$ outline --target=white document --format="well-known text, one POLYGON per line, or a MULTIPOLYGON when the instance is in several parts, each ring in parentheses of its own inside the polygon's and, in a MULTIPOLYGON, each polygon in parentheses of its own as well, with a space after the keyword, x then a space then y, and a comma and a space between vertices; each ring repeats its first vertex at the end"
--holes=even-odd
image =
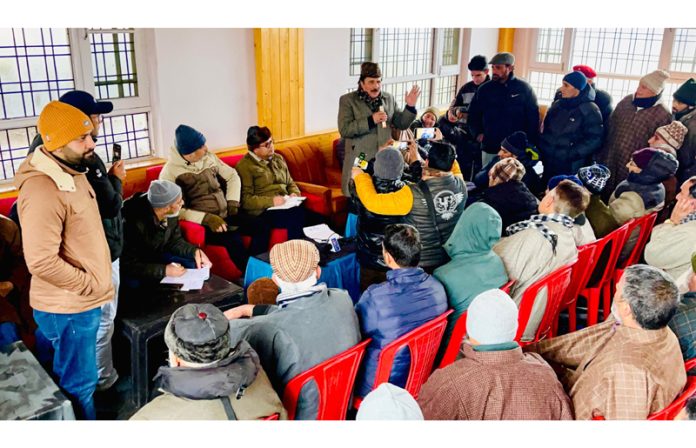
POLYGON ((335 235, 340 239, 340 235, 333 231, 328 225, 324 224, 320 224, 313 226, 305 227, 303 230, 304 234, 315 241, 320 243, 324 243, 328 241, 331 236, 335 235))
POLYGON ((198 269, 187 269, 183 276, 175 277, 168 276, 161 280, 161 284, 179 284, 183 285, 180 290, 185 291, 202 289, 204 281, 209 279, 210 275, 210 267, 209 266, 198 269))
POLYGON ((270 207, 266 210, 276 210, 287 209, 299 206, 307 197, 290 197, 292 196, 284 196, 285 202, 283 205, 270 207))

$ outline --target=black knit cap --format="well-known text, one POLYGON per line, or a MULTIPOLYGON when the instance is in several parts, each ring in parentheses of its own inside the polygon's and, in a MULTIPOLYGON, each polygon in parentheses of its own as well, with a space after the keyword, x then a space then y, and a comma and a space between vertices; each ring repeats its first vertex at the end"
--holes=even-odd
POLYGON ((467 66, 470 71, 482 71, 486 69, 488 64, 486 56, 482 55, 473 56, 467 66))
POLYGON ((673 93, 673 97, 679 101, 692 107, 696 106, 696 80, 693 79, 695 78, 691 78, 683 84, 673 93))

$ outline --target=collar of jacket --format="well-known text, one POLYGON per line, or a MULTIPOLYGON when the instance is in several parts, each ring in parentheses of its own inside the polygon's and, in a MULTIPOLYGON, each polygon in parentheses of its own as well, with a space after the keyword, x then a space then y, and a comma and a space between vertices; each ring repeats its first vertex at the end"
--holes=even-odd
POLYGON ((673 119, 676 120, 681 121, 685 116, 688 120, 696 116, 696 107, 687 107, 686 109, 680 112, 673 114, 673 119))
POLYGON ((422 268, 416 267, 411 267, 407 268, 392 269, 387 271, 386 275, 387 281, 391 282, 400 283, 408 283, 421 282, 428 276, 422 268))
POLYGON ((518 344, 515 348, 511 346, 506 349, 502 349, 493 351, 486 351, 476 350, 469 343, 464 342, 461 349, 465 358, 470 359, 480 364, 510 364, 521 360, 524 356, 521 348, 518 344))
POLYGON ((648 344, 659 342, 665 338, 671 330, 667 326, 656 330, 652 330, 640 328, 635 328, 620 324, 616 322, 612 315, 606 322, 612 322, 616 325, 609 327, 615 330, 617 336, 631 341, 635 343, 648 344))
POLYGON ((493 352, 511 350, 519 347, 518 343, 514 341, 502 343, 494 344, 481 344, 476 346, 472 346, 473 350, 477 352, 493 352))
POLYGON ((294 293, 284 294, 282 293, 277 296, 276 300, 276 304, 281 308, 287 307, 288 305, 301 299, 315 295, 317 293, 327 290, 327 285, 324 283, 320 283, 315 285, 304 291, 294 293))
POLYGON ((155 378, 157 388, 176 396, 197 400, 207 400, 225 397, 235 394, 239 399, 245 391, 255 380, 260 368, 260 362, 257 354, 246 341, 242 340, 228 356, 210 366, 201 368, 179 367, 160 367, 155 378))
POLYGON ((271 163, 273 160, 275 156, 275 154, 269 159, 268 160, 264 160, 259 157, 252 151, 248 151, 248 155, 249 155, 251 159, 259 165, 264 167, 268 167, 271 163))
POLYGON ((37 170, 47 175, 56 185, 60 191, 72 192, 77 191, 73 177, 85 173, 76 170, 66 165, 59 162, 56 157, 48 153, 42 145, 33 154, 29 163, 37 170))

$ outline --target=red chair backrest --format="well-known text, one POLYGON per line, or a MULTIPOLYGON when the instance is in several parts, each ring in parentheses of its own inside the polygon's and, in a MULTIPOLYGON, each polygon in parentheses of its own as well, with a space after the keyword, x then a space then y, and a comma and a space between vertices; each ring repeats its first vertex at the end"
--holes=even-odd
POLYGON ((162 170, 164 165, 159 165, 155 166, 149 167, 146 170, 146 179, 147 185, 149 188, 150 183, 153 181, 158 179, 159 175, 162 170))
POLYGON ((17 199, 17 197, 7 197, 5 198, 1 198, 0 201, 0 214, 4 215, 5 217, 9 217, 9 214, 12 206, 17 199))
POLYGON ((285 160, 293 180, 320 185, 327 185, 325 161, 320 149, 313 144, 309 143, 293 143, 288 146, 277 148, 278 153, 280 153, 285 160))
MULTIPOLYGON (((458 319, 452 331, 448 345, 438 367, 439 368, 443 368, 455 361, 462 342, 466 334, 466 328, 467 312, 465 311, 458 319)), ((512 286, 516 281, 512 279, 499 288, 500 289, 508 294, 509 294, 512 286)))
POLYGON ((454 310, 449 310, 434 319, 391 342, 382 349, 378 361, 373 389, 389 381, 394 359, 399 350, 407 346, 410 351, 411 358, 408 376, 405 388, 414 398, 418 398, 418 393, 432 371, 434 361, 442 339, 447 323, 447 318, 454 310))
POLYGON ((574 262, 557 269, 531 285, 524 292, 519 307, 518 328, 515 340, 522 345, 533 343, 545 338, 551 331, 554 321, 557 319, 560 312, 560 305, 570 283, 572 267, 576 263, 574 262), (520 342, 529 321, 533 307, 538 295, 545 287, 547 290, 547 298, 546 305, 542 319, 537 329, 533 340, 530 341, 520 342))
POLYGON ((238 162, 245 156, 245 152, 241 154, 235 154, 222 157, 220 157, 220 160, 224 163, 232 167, 235 167, 238 162))
POLYGON ((288 413, 288 419, 293 420, 296 412, 297 404, 302 387, 312 379, 316 382, 319 392, 319 398, 317 420, 345 420, 356 376, 367 346, 372 339, 368 339, 347 350, 317 365, 293 378, 286 385, 282 401, 288 413))
POLYGON ((587 244, 577 248, 578 250, 577 260, 572 269, 570 283, 567 289, 559 309, 562 310, 575 303, 579 294, 586 286, 592 272, 594 265, 596 250, 597 245, 591 244, 587 244))
MULTIPOLYGON (((629 222, 608 234, 604 237, 586 246, 594 246, 595 250, 594 257, 594 269, 603 269, 602 277, 597 280, 596 284, 589 284, 585 287, 598 287, 604 284, 610 280, 614 274, 617 261, 626 239, 628 235, 629 222), (611 243, 611 248, 605 265, 601 267, 598 264, 605 249, 611 243)), ((592 280, 592 275, 589 279, 592 280)))
POLYGON ((627 230, 626 237, 624 244, 624 246, 635 229, 638 228, 640 233, 630 254, 623 262, 617 265, 616 269, 624 269, 638 262, 645 246, 649 238, 657 217, 657 212, 654 212, 631 221, 627 230))
MULTIPOLYGON (((687 400, 696 393, 696 376, 691 376, 687 376, 687 382, 682 393, 668 406, 663 410, 652 414, 648 416, 648 420, 673 420, 676 416, 684 407, 687 400)), ((688 372, 696 367, 696 357, 685 362, 685 369, 688 375, 688 372)))

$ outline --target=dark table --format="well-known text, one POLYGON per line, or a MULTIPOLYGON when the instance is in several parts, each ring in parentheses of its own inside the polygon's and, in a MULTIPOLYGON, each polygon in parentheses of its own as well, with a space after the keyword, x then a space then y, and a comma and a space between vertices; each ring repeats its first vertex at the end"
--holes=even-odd
POLYGON ((72 404, 63 394, 48 374, 39 363, 23 342, 19 341, 0 348, 0 420, 75 420, 72 404))
MULTIPOLYGON (((188 303, 207 303, 215 305, 223 311, 244 303, 243 291, 241 287, 213 274, 200 290, 181 292, 178 285, 168 285, 144 286, 137 289, 122 288, 119 298, 119 313, 117 317, 117 327, 130 344, 130 356, 133 402, 139 408, 147 403, 149 395, 149 382, 152 376, 149 372, 149 362, 148 343, 155 338, 160 338, 163 342, 163 333, 171 315, 178 308, 188 303)), ((165 359, 162 353, 158 353, 159 356, 165 359)))

